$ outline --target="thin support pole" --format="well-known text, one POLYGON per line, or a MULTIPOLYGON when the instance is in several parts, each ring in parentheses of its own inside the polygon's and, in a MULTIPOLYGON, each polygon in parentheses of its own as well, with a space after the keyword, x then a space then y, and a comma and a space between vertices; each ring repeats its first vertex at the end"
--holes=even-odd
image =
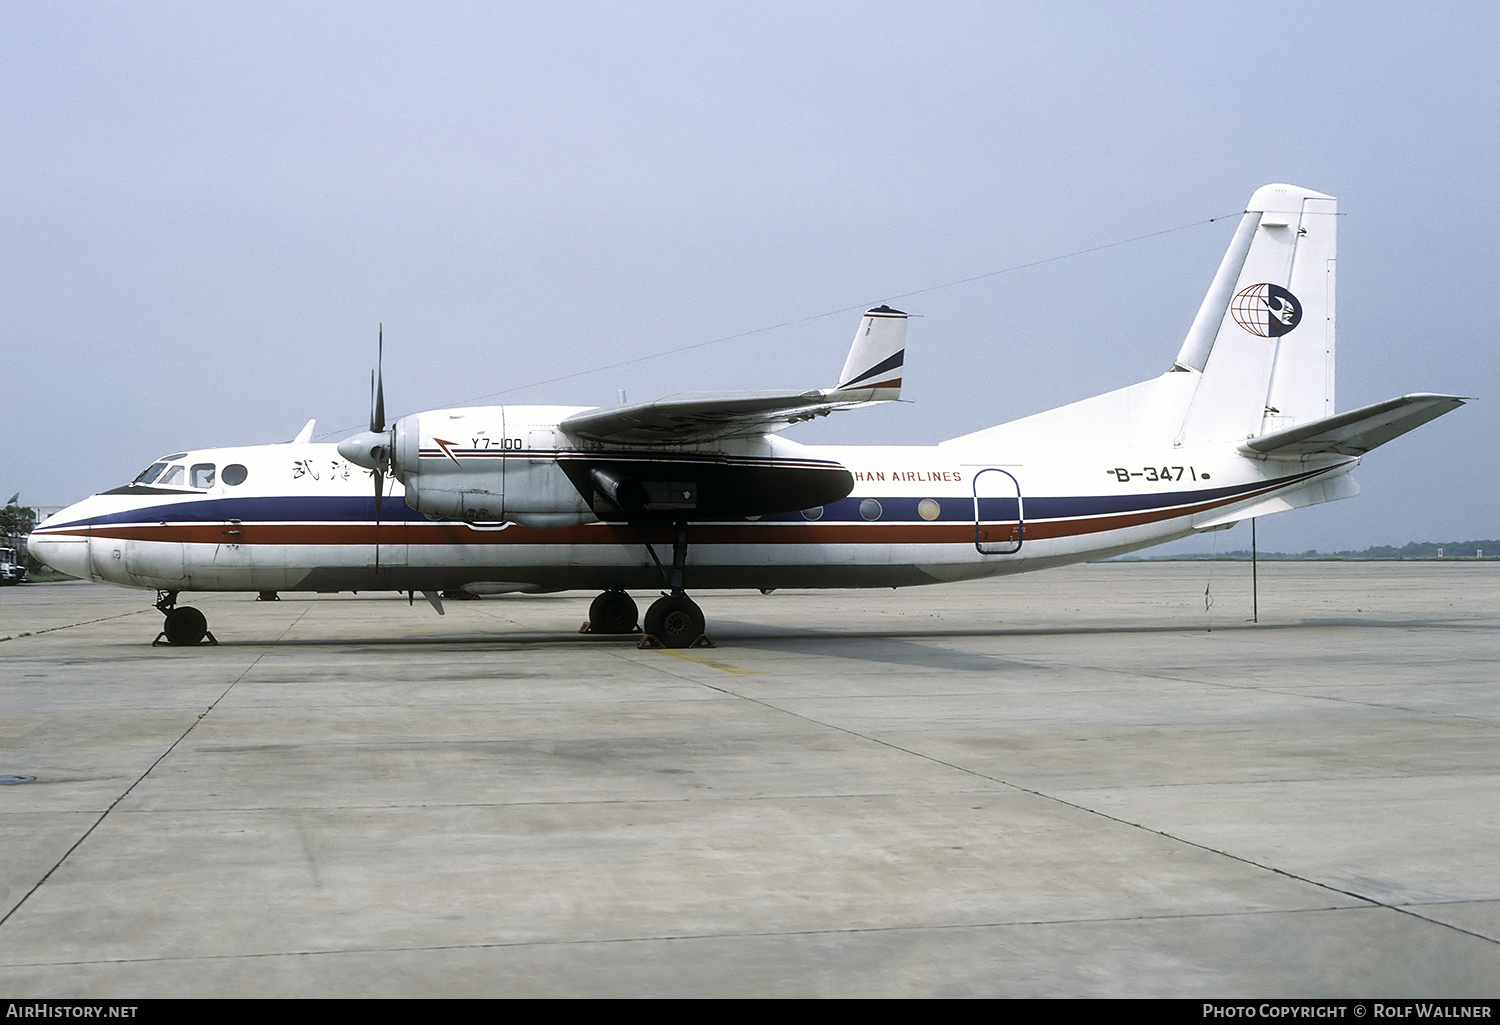
POLYGON ((1256 522, 1253 516, 1251 520, 1252 534, 1252 596, 1253 622, 1258 624, 1258 577, 1256 531, 1256 522))
POLYGON ((674 526, 673 564, 670 582, 670 588, 673 595, 684 595, 683 580, 687 547, 687 523, 679 521, 674 526))

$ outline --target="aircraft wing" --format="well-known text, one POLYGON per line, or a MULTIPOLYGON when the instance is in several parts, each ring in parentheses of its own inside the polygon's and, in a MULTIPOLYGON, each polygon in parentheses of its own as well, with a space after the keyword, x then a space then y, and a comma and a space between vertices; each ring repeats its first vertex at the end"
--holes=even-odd
POLYGON ((865 312, 836 388, 799 391, 696 393, 673 396, 648 402, 598 408, 568 417, 558 426, 567 434, 588 440, 630 444, 686 444, 771 433, 831 412, 899 398, 904 360, 906 314, 883 305, 865 312))
POLYGON ((807 392, 733 392, 686 394, 643 403, 597 409, 570 416, 559 425, 565 433, 590 440, 636 444, 700 442, 769 433, 837 410, 867 404, 870 399, 838 399, 835 391, 816 390, 807 392))
POLYGON ((1432 394, 1410 394, 1251 439, 1240 446, 1240 452, 1251 457, 1298 458, 1305 455, 1325 453, 1359 456, 1464 404, 1466 399, 1455 396, 1432 394))

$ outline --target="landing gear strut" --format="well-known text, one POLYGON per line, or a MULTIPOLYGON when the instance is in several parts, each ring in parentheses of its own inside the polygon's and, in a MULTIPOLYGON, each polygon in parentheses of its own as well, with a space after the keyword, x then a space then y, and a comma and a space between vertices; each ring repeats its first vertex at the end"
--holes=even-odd
POLYGON ((653 646, 652 641, 669 648, 683 648, 693 646, 712 646, 705 633, 706 621, 701 609, 686 593, 683 587, 683 579, 687 549, 687 527, 684 522, 674 523, 673 558, 671 572, 667 572, 649 541, 645 542, 649 552, 666 579, 670 592, 657 599, 648 609, 643 621, 644 635, 641 643, 642 647, 653 646))
POLYGON ((219 643, 208 629, 207 620, 203 613, 194 607, 176 605, 177 591, 160 591, 155 606, 165 617, 162 630, 153 642, 153 647, 165 644, 173 646, 188 646, 202 644, 206 639, 211 645, 219 643))

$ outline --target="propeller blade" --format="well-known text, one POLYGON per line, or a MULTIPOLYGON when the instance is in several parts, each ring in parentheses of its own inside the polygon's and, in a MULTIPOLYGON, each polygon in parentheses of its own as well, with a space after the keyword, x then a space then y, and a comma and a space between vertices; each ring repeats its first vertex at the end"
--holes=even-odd
POLYGON ((383 432, 385 428, 385 408, 383 390, 383 323, 379 326, 377 367, 375 374, 374 393, 371 420, 371 431, 377 433, 383 432))
MULTIPOLYGON (((380 555, 379 538, 382 515, 384 479, 390 467, 389 443, 383 440, 381 444, 372 446, 369 453, 373 461, 372 474, 374 489, 374 565, 378 574, 380 555)), ((372 394, 370 432, 377 435, 385 433, 385 409, 383 389, 383 322, 378 327, 377 367, 372 373, 372 394)))
POLYGON ((382 515, 383 497, 383 485, 387 464, 385 448, 381 447, 371 452, 376 458, 376 465, 372 472, 374 484, 374 521, 375 525, 374 552, 375 569, 378 573, 380 554, 379 546, 380 542, 379 536, 382 515))

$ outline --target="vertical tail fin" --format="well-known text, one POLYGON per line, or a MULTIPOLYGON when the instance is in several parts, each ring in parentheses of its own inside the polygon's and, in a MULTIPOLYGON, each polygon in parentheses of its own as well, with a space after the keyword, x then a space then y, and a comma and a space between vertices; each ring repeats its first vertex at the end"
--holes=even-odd
POLYGON ((1182 346, 1173 370, 1201 374, 1177 439, 1177 444, 1249 439, 1329 416, 1334 412, 1336 199, 1304 188, 1275 183, 1255 191, 1211 287, 1182 346))

